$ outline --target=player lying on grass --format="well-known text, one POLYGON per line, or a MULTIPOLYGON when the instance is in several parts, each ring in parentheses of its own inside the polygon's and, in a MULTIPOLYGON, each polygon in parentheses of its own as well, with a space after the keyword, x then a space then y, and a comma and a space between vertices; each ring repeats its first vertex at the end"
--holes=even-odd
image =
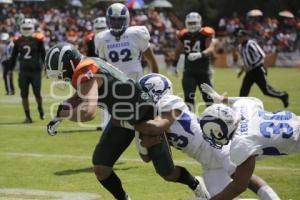
MULTIPOLYGON (((192 113, 184 102, 180 97, 173 95, 172 90, 172 84, 168 78, 159 74, 149 74, 142 77, 139 82, 143 90, 147 92, 154 100, 156 104, 160 118, 153 119, 147 122, 148 127, 147 130, 150 134, 155 131, 153 127, 161 129, 161 132, 165 132, 169 142, 172 146, 182 151, 202 164, 204 181, 205 185, 201 182, 203 187, 202 191, 209 190, 205 194, 207 198, 221 192, 231 181, 231 176, 234 176, 235 170, 235 165, 230 161, 229 154, 229 146, 220 150, 213 147, 203 139, 203 135, 196 115, 192 113)), ((262 199, 269 199, 277 196, 275 192, 260 178, 253 175, 249 184, 249 188, 256 193, 262 199), (267 195, 270 198, 266 198, 267 195)), ((144 143, 147 138, 142 138, 141 142, 136 136, 137 146, 142 158, 146 161, 150 160, 147 156, 147 149, 143 147, 139 142, 144 143)))
MULTIPOLYGON (((55 134, 55 129, 60 120, 64 119, 68 119, 75 122, 79 121, 83 122, 93 120, 96 114, 97 107, 105 107, 111 116, 111 120, 105 128, 98 143, 95 148, 93 158, 94 172, 101 185, 113 195, 115 199, 122 200, 130 199, 126 193, 119 178, 113 171, 113 166, 121 155, 130 144, 134 137, 135 132, 125 127, 136 126, 137 131, 147 134, 147 125, 145 121, 156 118, 156 107, 151 97, 145 92, 141 88, 138 84, 111 65, 98 58, 84 58, 80 53, 73 45, 66 43, 59 43, 48 50, 46 57, 47 76, 66 81, 70 80, 72 85, 76 90, 76 94, 70 99, 66 101, 72 105, 67 109, 63 106, 59 106, 57 114, 57 118, 50 122, 47 127, 48 133, 52 135, 55 134), (112 119, 119 120, 124 127, 119 127, 112 124, 112 119)), ((192 176, 185 168, 178 166, 174 166, 167 142, 160 129, 154 130, 156 137, 160 142, 152 146, 148 149, 150 157, 157 173, 166 180, 184 184, 199 193, 198 189, 199 181, 192 176)))
MULTIPOLYGON (((288 111, 270 112, 264 110, 263 104, 258 98, 236 97, 225 97, 218 94, 208 84, 202 84, 202 90, 212 97, 215 104, 206 109, 203 113, 200 123, 201 128, 206 139, 213 147, 220 149, 230 143, 230 159, 237 167, 232 182, 228 185, 218 194, 213 196, 212 200, 225 200, 234 198, 247 189, 249 182, 255 168, 256 158, 268 155, 286 155, 291 153, 300 152, 300 118, 288 111), (225 105, 219 103, 228 103, 231 107, 225 105)), ((280 199, 274 197, 266 198, 265 199, 275 200, 280 199)))

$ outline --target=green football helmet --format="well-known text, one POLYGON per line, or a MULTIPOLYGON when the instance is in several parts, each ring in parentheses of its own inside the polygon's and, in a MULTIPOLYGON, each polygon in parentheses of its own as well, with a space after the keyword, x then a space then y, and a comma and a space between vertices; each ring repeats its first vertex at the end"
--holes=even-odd
POLYGON ((47 76, 50 78, 53 78, 66 81, 70 81, 77 65, 78 65, 82 58, 82 56, 78 49, 76 47, 69 43, 62 42, 55 45, 48 50, 46 56, 45 60, 47 76))

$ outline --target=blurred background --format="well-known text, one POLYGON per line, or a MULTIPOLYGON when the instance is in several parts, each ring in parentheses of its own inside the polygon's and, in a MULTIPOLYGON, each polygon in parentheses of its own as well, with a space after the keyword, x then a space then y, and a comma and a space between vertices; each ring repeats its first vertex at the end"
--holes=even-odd
POLYGON ((299 54, 300 44, 299 40, 300 30, 300 0, 268 0, 264 1, 256 0, 244 0, 243 2, 236 0, 129 0, 120 1, 108 0, 63 0, 59 1, 51 0, 0 0, 0 32, 8 32, 12 38, 20 35, 18 23, 24 17, 36 18, 36 30, 43 33, 46 37, 45 42, 46 48, 59 41, 67 41, 72 43, 79 47, 82 53, 86 52, 85 41, 92 30, 92 20, 97 17, 105 16, 105 10, 111 3, 120 2, 127 4, 131 14, 131 25, 146 25, 151 35, 151 40, 154 50, 157 55, 165 55, 160 59, 164 60, 165 66, 171 65, 174 58, 174 47, 176 43, 176 39, 175 34, 176 30, 183 28, 185 15, 192 11, 198 11, 203 19, 203 25, 213 27, 216 31, 217 48, 214 59, 214 65, 217 67, 226 67, 233 66, 231 52, 234 46, 232 34, 235 29, 241 27, 248 29, 251 33, 252 37, 256 38, 259 43, 267 54, 266 63, 267 66, 274 66, 295 67, 300 65, 299 54))

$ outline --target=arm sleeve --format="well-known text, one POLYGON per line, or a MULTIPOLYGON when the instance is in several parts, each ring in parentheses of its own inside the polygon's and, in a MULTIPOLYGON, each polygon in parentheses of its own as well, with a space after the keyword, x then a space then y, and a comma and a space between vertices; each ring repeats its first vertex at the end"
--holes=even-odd
POLYGON ((145 52, 150 46, 150 36, 149 32, 145 26, 143 26, 136 28, 136 31, 134 33, 134 38, 136 41, 140 50, 143 52, 145 52))
POLYGON ((174 95, 164 95, 158 102, 157 104, 159 112, 168 112, 173 110, 177 110, 184 111, 186 109, 188 109, 186 105, 183 100, 179 97, 174 95))

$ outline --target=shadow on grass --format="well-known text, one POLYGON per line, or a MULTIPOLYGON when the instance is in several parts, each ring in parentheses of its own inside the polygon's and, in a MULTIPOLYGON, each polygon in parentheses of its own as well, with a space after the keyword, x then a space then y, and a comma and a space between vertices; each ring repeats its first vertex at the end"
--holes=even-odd
POLYGON ((61 130, 56 132, 64 134, 74 133, 89 132, 101 132, 95 129, 77 129, 75 130, 61 130))
POLYGON ((3 125, 29 125, 31 124, 27 124, 22 121, 17 121, 19 122, 0 122, 0 126, 3 125))
MULTIPOLYGON (((87 168, 75 169, 71 169, 65 170, 54 172, 54 175, 61 176, 72 175, 82 173, 93 173, 94 171, 93 167, 85 167, 87 168)), ((119 167, 114 167, 114 170, 117 171, 125 171, 130 170, 135 168, 139 168, 137 166, 133 166, 123 167, 119 166, 119 165, 123 165, 125 163, 121 162, 119 162, 114 165, 118 165, 118 166, 119 167)))

